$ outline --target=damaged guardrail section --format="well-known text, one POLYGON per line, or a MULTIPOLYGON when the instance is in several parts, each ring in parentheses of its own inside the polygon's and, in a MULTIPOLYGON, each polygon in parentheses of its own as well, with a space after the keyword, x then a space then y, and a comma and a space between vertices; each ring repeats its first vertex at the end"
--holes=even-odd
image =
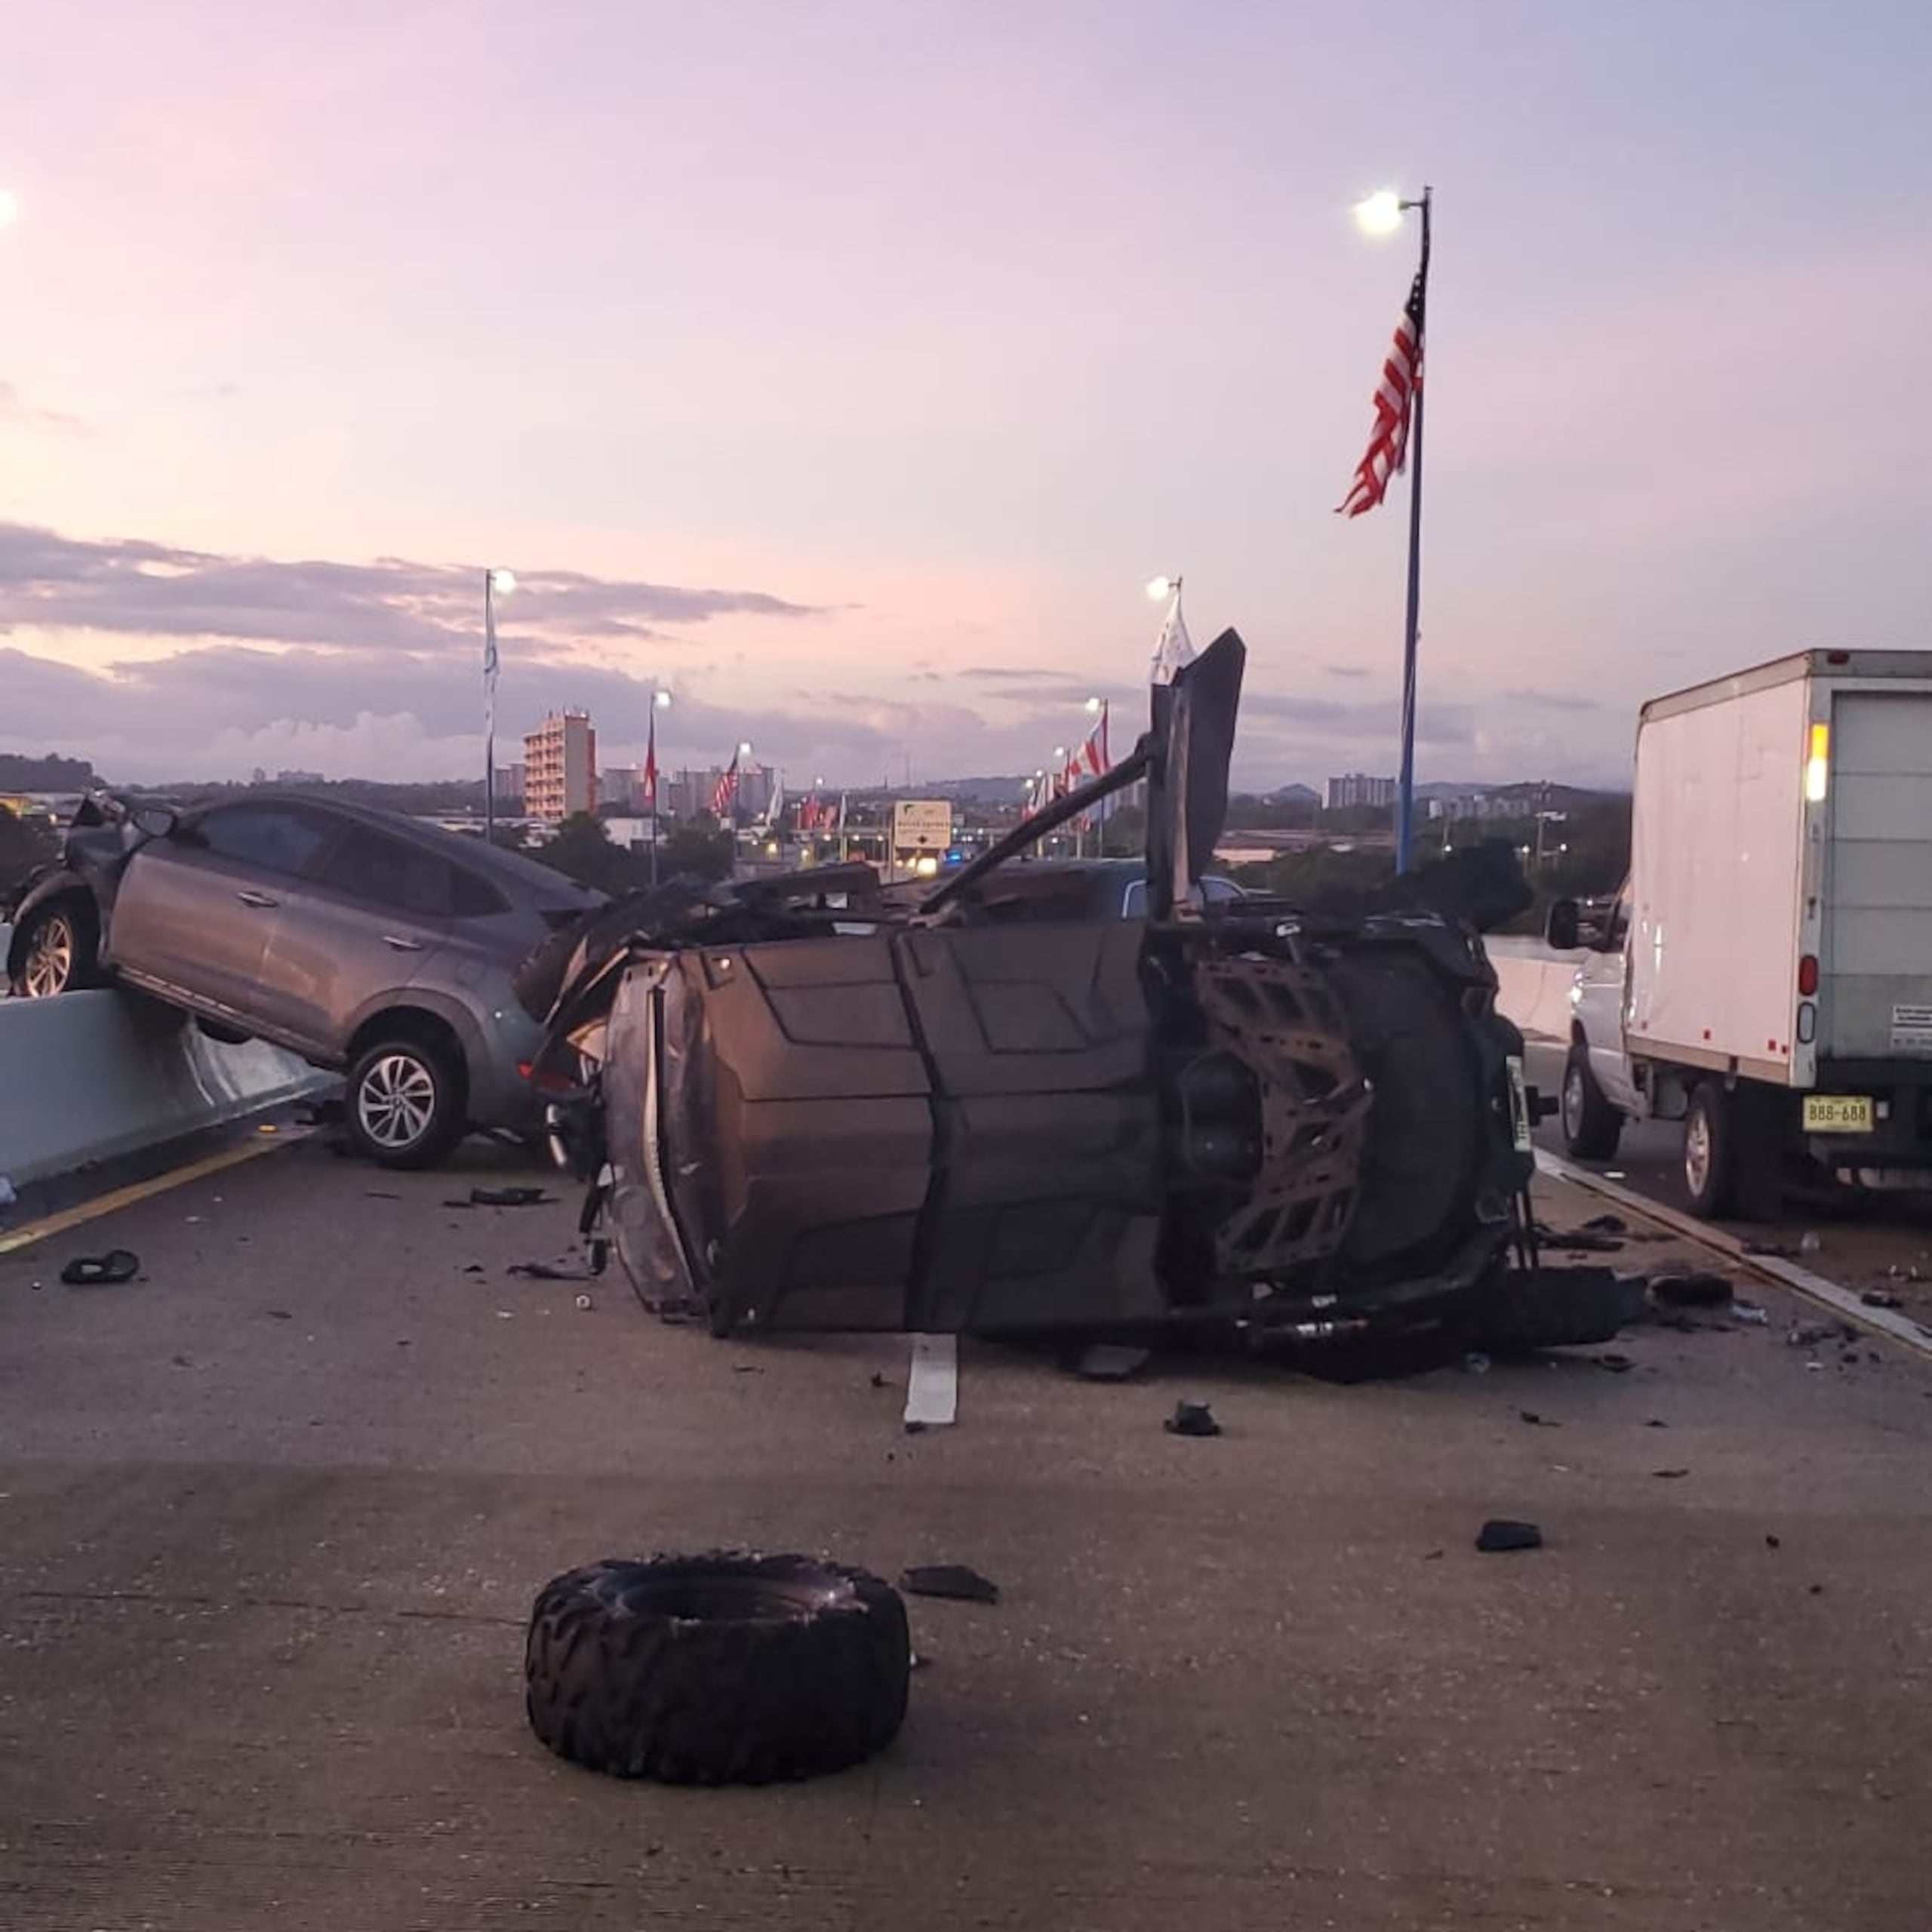
POLYGON ((190 1020, 154 1002, 109 990, 66 994, 54 1000, 0 999, 0 1174, 17 1186, 176 1139, 295 1098, 324 1086, 330 1078, 283 1051, 257 1042, 230 1046, 214 1041, 190 1020))

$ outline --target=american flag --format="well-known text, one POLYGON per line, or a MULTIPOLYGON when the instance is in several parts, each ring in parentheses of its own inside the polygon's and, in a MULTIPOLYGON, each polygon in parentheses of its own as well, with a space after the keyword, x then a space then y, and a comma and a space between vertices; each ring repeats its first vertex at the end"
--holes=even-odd
POLYGON ((1374 398, 1375 423, 1366 451, 1358 466, 1351 488, 1336 512, 1353 518, 1382 503, 1389 479, 1404 468, 1413 402, 1422 382, 1426 269, 1420 267, 1417 272, 1374 398))
POLYGON ((647 756, 642 776, 642 796, 645 807, 654 815, 657 807, 658 773, 655 746, 655 713, 654 709, 649 718, 647 756))
POLYGON ((740 778, 737 755, 734 755, 730 766, 721 773, 714 789, 712 807, 713 815, 722 820, 731 813, 738 791, 740 778))

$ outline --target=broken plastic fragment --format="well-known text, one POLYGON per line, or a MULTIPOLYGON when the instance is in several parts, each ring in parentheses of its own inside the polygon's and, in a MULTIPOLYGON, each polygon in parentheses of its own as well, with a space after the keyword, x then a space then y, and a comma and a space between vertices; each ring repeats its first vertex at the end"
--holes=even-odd
POLYGON ((998 1603, 1000 1593, 998 1586, 968 1565, 955 1563, 910 1567, 901 1573, 900 1587, 909 1593, 942 1598, 991 1604, 998 1603))

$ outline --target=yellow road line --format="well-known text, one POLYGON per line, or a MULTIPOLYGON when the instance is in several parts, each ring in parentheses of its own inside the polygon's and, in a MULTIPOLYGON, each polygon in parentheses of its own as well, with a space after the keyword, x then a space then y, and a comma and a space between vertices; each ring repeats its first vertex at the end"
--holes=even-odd
POLYGON ((9 1232, 0 1232, 0 1257, 13 1253, 174 1189, 228 1170, 309 1136, 315 1130, 308 1127, 280 1128, 272 1134, 261 1134, 246 1143, 220 1151, 180 1168, 122 1187, 9 1232))

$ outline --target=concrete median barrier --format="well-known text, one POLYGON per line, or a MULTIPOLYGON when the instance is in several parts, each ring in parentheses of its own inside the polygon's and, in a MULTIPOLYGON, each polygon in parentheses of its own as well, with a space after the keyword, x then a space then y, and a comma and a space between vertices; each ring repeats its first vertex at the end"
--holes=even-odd
POLYGON ((1535 940, 1494 939, 1485 943, 1499 978, 1498 1007, 1527 1035, 1559 1040, 1568 1038, 1571 1024, 1570 990, 1581 952, 1556 953, 1535 940))
POLYGON ((69 994, 52 1000, 0 999, 0 1171, 17 1186, 167 1142, 313 1092, 331 1078, 280 1050, 256 1041, 232 1047, 211 1041, 192 1021, 155 1002, 109 990, 69 994))

